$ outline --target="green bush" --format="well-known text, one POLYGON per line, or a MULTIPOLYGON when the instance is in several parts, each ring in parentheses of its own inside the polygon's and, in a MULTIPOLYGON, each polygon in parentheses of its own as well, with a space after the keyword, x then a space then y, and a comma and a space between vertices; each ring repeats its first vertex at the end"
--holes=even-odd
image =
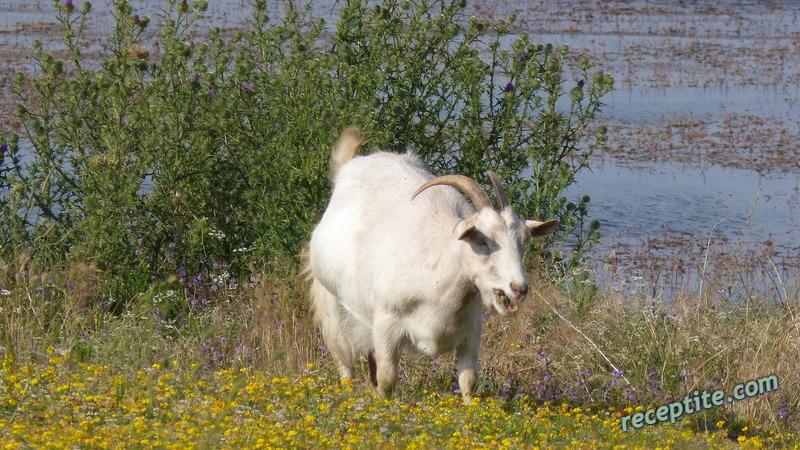
POLYGON ((597 239, 597 222, 588 220, 587 196, 577 202, 564 199, 564 193, 605 135, 590 125, 614 79, 594 69, 587 57, 573 56, 568 48, 534 43, 526 36, 512 33, 513 19, 489 22, 464 15, 464 1, 389 1, 375 8, 356 0, 337 4, 339 18, 335 28, 289 1, 284 18, 269 19, 265 0, 255 0, 249 25, 234 31, 198 31, 208 2, 168 1, 163 24, 137 13, 128 1, 114 1, 114 26, 102 48, 100 59, 88 56, 91 45, 85 30, 93 13, 90 4, 55 3, 65 48, 63 59, 46 52, 41 42, 35 42, 35 75, 17 74, 13 87, 19 98, 15 113, 23 125, 22 136, 5 132, 0 179, 0 250, 7 261, 22 250, 47 263, 70 261, 92 263, 113 277, 164 277, 177 271, 200 273, 214 264, 228 264, 237 275, 254 267, 293 263, 329 198, 328 162, 331 145, 345 125, 359 123, 369 137, 367 150, 416 151, 435 173, 463 173, 485 183, 484 170, 498 172, 519 215, 562 221, 556 240, 573 248, 558 248, 567 269, 575 268, 588 247, 597 239))

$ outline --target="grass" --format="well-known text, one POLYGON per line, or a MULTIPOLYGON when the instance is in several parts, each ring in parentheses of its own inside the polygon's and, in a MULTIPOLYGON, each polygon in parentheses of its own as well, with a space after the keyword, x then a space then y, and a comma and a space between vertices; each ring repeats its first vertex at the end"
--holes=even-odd
MULTIPOLYGON (((589 448, 619 444, 642 447, 658 442, 666 446, 736 448, 724 429, 697 433, 687 426, 659 426, 629 434, 621 433, 618 419, 629 410, 600 410, 539 401, 527 396, 508 403, 491 395, 476 399, 470 406, 463 406, 456 395, 422 391, 409 398, 383 403, 357 383, 332 383, 329 375, 310 364, 302 377, 274 377, 244 368, 203 371, 197 366, 181 367, 178 360, 164 366, 157 363, 141 368, 75 362, 73 355, 60 355, 51 347, 38 363, 17 363, 7 354, 3 362, 0 428, 4 437, 4 448, 82 447, 101 448, 268 448, 285 447, 344 448, 383 447, 427 448, 438 447, 487 447, 500 448, 548 446, 589 448)), ((738 438, 746 449, 781 443, 783 437, 774 435, 738 438)))
POLYGON ((578 307, 581 285, 560 289, 541 279, 518 315, 511 319, 489 314, 485 319, 479 400, 471 406, 461 406, 451 357, 431 359, 409 355, 403 359, 400 385, 392 403, 379 400, 365 383, 366 362, 353 381, 342 385, 309 317, 303 287, 292 272, 261 274, 244 283, 217 274, 208 278, 208 302, 200 306, 190 294, 198 286, 190 280, 168 280, 140 297, 129 311, 114 313, 108 304, 91 304, 85 296, 104 287, 88 266, 47 273, 5 265, 0 273, 3 286, 20 283, 0 293, 1 355, 0 434, 7 449, 51 446, 201 448, 288 447, 512 447, 648 447, 656 442, 667 447, 799 447, 800 382, 795 370, 800 351, 797 339, 800 310, 797 306, 756 301, 726 305, 717 297, 679 294, 668 303, 639 294, 635 285, 601 293, 578 307), (734 385, 774 374, 780 378, 779 390, 658 425, 622 432, 620 418, 679 400, 697 390, 732 392, 734 385), (170 316, 170 304, 190 304, 187 315, 170 316))

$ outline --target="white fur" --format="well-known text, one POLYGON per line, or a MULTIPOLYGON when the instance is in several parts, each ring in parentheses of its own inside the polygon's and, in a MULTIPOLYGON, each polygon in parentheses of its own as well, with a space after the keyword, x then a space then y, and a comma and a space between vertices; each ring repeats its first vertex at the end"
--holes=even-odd
POLYGON ((373 375, 383 396, 389 398, 397 380, 400 354, 404 348, 413 348, 432 356, 455 351, 458 359, 459 383, 464 400, 469 403, 476 384, 481 327, 481 305, 494 306, 502 315, 516 311, 516 302, 523 301, 528 287, 522 263, 524 247, 531 234, 546 234, 555 228, 556 222, 520 221, 509 207, 499 211, 487 207, 477 212, 458 189, 448 186, 433 186, 422 192, 412 201, 413 192, 433 178, 413 154, 400 155, 382 152, 350 159, 363 140, 357 128, 351 127, 343 133, 332 155, 334 190, 328 207, 311 237, 305 269, 311 284, 310 293, 313 309, 327 347, 337 361, 342 378, 351 378, 356 357, 365 354, 373 355, 377 370, 373 375), (500 290, 513 302, 513 308, 502 304, 500 290))

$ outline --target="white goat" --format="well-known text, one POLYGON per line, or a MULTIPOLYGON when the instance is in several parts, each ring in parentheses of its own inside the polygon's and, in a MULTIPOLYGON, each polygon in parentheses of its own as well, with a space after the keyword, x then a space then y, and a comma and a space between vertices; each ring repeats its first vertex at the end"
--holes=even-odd
POLYGON ((398 365, 402 350, 411 347, 433 356, 456 350, 458 360, 459 384, 464 401, 470 402, 476 385, 481 327, 481 305, 492 306, 502 315, 515 313, 529 290, 522 263, 524 246, 530 237, 553 233, 558 222, 520 221, 509 206, 503 189, 493 172, 486 173, 500 202, 500 211, 494 209, 487 194, 474 180, 459 174, 433 178, 413 154, 380 153, 353 158, 364 139, 358 127, 352 125, 343 132, 333 150, 331 161, 334 190, 328 207, 312 235, 305 264, 314 314, 328 349, 338 363, 341 377, 351 379, 358 354, 368 354, 371 380, 383 398, 390 398, 398 377, 398 365), (474 208, 464 199, 459 190, 471 200, 474 208))

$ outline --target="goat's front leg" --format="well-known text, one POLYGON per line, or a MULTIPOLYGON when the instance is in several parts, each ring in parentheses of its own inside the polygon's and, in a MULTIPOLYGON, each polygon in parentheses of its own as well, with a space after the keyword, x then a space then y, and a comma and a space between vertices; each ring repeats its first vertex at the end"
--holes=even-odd
POLYGON ((478 353, 477 348, 467 348, 466 343, 463 347, 459 347, 457 354, 458 360, 458 380, 464 404, 470 404, 472 400, 478 378, 478 353))
POLYGON ((478 358, 480 342, 481 326, 481 315, 479 309, 473 316, 468 325, 469 329, 465 341, 458 346, 456 350, 456 354, 458 361, 458 377, 459 385, 464 403, 467 405, 471 403, 478 379, 478 358))
POLYGON ((374 350, 370 355, 370 374, 371 380, 377 387, 379 395, 384 399, 390 399, 398 379, 400 354, 401 355, 402 337, 396 333, 400 328, 396 322, 396 318, 390 315, 376 315, 373 328, 373 340, 374 350))

